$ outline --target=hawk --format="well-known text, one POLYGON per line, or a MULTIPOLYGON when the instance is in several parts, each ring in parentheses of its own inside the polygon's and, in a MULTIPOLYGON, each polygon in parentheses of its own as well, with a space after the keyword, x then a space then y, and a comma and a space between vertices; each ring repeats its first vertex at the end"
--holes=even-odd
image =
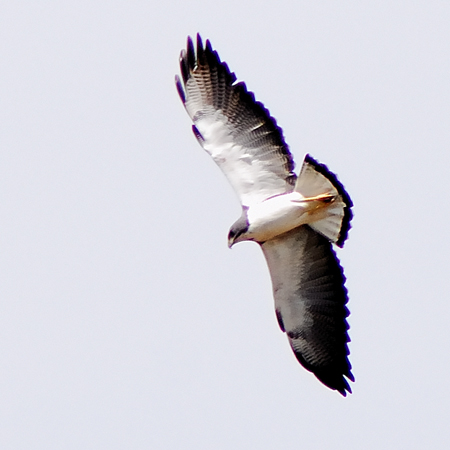
POLYGON ((243 82, 237 82, 235 76, 212 48, 208 39, 204 45, 198 34, 196 49, 189 36, 186 50, 181 51, 180 59, 181 79, 176 75, 177 90, 188 114, 193 122, 193 131, 196 139, 222 170, 239 197, 242 207, 242 215, 231 227, 228 237, 229 248, 240 241, 253 241, 259 244, 267 261, 272 283, 276 314, 281 330, 286 333, 291 347, 301 365, 316 376, 323 384, 345 396, 351 390, 348 380, 354 381, 348 356, 348 297, 342 268, 332 246, 342 247, 347 237, 352 217, 352 201, 343 186, 327 167, 306 154, 298 177, 294 171, 294 161, 279 126, 262 103, 258 102, 243 82))

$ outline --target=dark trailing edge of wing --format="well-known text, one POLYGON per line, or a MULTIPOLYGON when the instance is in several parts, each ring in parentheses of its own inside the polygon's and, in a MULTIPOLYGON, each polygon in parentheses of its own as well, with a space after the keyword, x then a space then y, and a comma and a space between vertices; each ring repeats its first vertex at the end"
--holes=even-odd
MULTIPOLYGON (((286 180, 290 185, 295 186, 296 176, 293 172, 295 165, 288 146, 284 140, 282 130, 277 124, 275 120, 261 102, 255 100, 254 92, 248 91, 244 82, 235 83, 237 78, 235 74, 229 70, 227 63, 221 61, 217 52, 213 50, 210 41, 206 40, 204 47, 201 37, 197 33, 196 52, 191 37, 188 37, 186 50, 182 50, 180 57, 180 69, 183 83, 178 76, 175 77, 177 89, 181 100, 186 104, 186 94, 185 87, 193 72, 202 68, 207 68, 211 74, 211 79, 225 81, 225 85, 233 88, 234 93, 239 97, 239 101, 246 105, 249 113, 253 114, 254 117, 260 117, 264 118, 264 134, 261 136, 255 136, 251 142, 239 142, 240 135, 235 136, 237 142, 246 145, 259 145, 260 141, 257 139, 266 139, 270 136, 273 145, 276 146, 286 159, 285 164, 285 169, 293 174, 286 180)), ((245 125, 240 123, 241 117, 229 117, 229 121, 235 121, 239 132, 239 125, 245 125)), ((220 109, 222 105, 215 105, 220 109)))
POLYGON ((347 319, 350 313, 347 307, 348 293, 345 284, 346 279, 342 268, 331 243, 328 239, 307 226, 302 226, 261 245, 269 266, 273 282, 277 319, 281 330, 286 332, 292 349, 299 363, 307 370, 313 373, 323 384, 345 396, 352 391, 348 381, 355 381, 351 371, 352 367, 348 357, 350 353, 348 345, 350 339, 348 334, 349 326, 347 319), (294 269, 290 275, 278 266, 279 256, 283 255, 285 265, 294 269), (295 273, 295 264, 299 257, 302 261, 295 273), (302 304, 301 312, 291 305, 302 304), (293 284, 290 277, 296 280, 293 284))
POLYGON ((334 173, 330 171, 326 165, 320 163, 313 158, 308 154, 305 157, 305 161, 313 166, 316 170, 318 172, 324 175, 335 187, 341 196, 343 200, 346 205, 344 209, 344 215, 340 232, 339 237, 336 243, 337 246, 342 247, 348 236, 348 233, 351 227, 351 221, 353 217, 353 213, 351 209, 353 207, 353 203, 349 195, 342 184, 334 173))
MULTIPOLYGON (((330 362, 325 365, 319 365, 312 360, 307 361, 305 357, 293 348, 294 354, 303 367, 314 374, 321 382, 330 388, 336 390, 344 396, 352 391, 346 378, 354 382, 354 377, 351 371, 352 367, 348 357, 350 353, 348 346, 350 339, 348 334, 349 326, 346 320, 350 313, 347 307, 348 299, 348 294, 345 284, 346 279, 342 267, 330 241, 319 234, 314 232, 307 244, 322 256, 315 263, 315 270, 309 272, 308 279, 316 281, 320 280, 319 286, 332 286, 332 302, 328 303, 325 298, 318 304, 311 304, 307 306, 308 312, 314 319, 314 334, 321 330, 326 335, 331 332, 332 339, 328 341, 329 349, 334 356, 330 362), (318 279, 317 276, 323 269, 327 269, 318 279), (332 322, 329 322, 331 313, 332 322)), ((308 280, 304 280, 304 293, 307 284, 308 280)), ((313 291, 317 287, 317 283, 313 283, 313 291)))

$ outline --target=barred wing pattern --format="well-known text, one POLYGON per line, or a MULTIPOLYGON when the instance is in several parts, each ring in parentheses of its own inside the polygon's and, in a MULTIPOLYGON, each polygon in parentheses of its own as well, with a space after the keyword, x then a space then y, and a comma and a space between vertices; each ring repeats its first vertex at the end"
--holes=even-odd
POLYGON ((321 382, 345 396, 347 391, 351 392, 347 379, 354 381, 348 356, 349 352, 347 344, 350 340, 347 332, 349 327, 346 319, 349 314, 346 304, 348 300, 343 271, 329 241, 306 225, 302 226, 261 244, 271 275, 277 316, 281 329, 286 332, 291 346, 299 362, 308 370, 314 373, 321 382))
POLYGON ((193 130, 196 137, 202 146, 212 157, 224 173, 238 195, 243 206, 250 206, 272 196, 292 191, 296 180, 293 159, 285 142, 281 130, 262 103, 255 101, 253 93, 249 92, 243 82, 235 83, 236 77, 220 59, 217 52, 213 51, 207 39, 205 47, 197 34, 197 53, 192 41, 189 37, 186 50, 181 51, 180 62, 182 80, 176 78, 178 91, 188 113, 194 123, 193 130))

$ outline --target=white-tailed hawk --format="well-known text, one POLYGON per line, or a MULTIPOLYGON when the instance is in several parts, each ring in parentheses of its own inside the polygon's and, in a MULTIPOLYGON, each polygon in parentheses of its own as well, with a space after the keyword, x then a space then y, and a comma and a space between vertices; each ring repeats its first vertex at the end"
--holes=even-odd
POLYGON ((229 247, 238 242, 248 240, 257 242, 261 247, 267 261, 272 281, 276 313, 280 327, 287 335, 291 346, 299 362, 329 388, 339 391, 343 395, 351 391, 348 380, 354 381, 348 356, 348 310, 346 306, 348 300, 344 273, 333 249, 333 244, 342 247, 346 239, 352 217, 350 197, 334 174, 307 154, 298 177, 294 172, 294 162, 281 130, 262 103, 255 101, 254 94, 248 91, 244 83, 236 81, 236 77, 213 49, 209 41, 204 46, 198 34, 196 52, 191 37, 187 42, 187 49, 181 52, 180 61, 182 79, 176 77, 177 89, 187 111, 194 124, 193 131, 200 144, 212 157, 224 173, 240 198, 243 214, 231 227, 228 238, 229 247))

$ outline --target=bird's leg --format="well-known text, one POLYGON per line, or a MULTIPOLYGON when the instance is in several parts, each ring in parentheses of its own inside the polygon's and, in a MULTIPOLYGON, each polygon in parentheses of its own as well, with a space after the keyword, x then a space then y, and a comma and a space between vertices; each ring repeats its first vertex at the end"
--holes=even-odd
POLYGON ((331 194, 322 194, 312 197, 305 197, 302 201, 306 202, 313 201, 321 201, 325 203, 330 203, 335 200, 336 196, 331 194))

